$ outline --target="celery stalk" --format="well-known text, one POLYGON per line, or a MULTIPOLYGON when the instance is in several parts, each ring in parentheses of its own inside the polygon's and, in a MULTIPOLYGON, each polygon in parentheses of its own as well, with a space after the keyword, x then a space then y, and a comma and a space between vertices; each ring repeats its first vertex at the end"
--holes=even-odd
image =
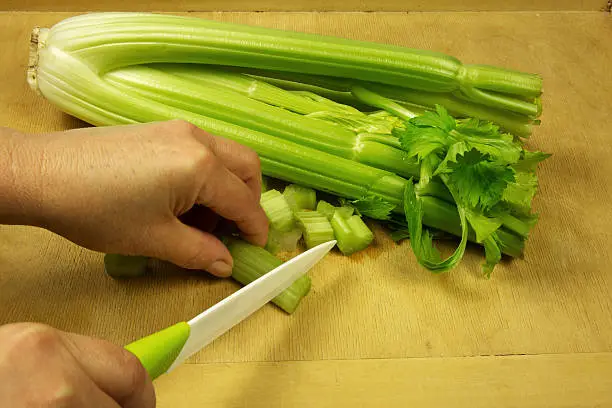
POLYGON ((497 124, 506 131, 520 137, 528 137, 532 132, 532 128, 535 121, 528 116, 513 112, 508 112, 501 109, 488 107, 443 93, 436 93, 418 92, 410 89, 393 87, 379 84, 369 84, 365 87, 375 92, 411 109, 418 107, 423 107, 429 109, 434 109, 436 104, 444 106, 451 114, 460 117, 473 117, 493 122, 497 124))
MULTIPOLYGON (((336 155, 358 161, 408 177, 416 175, 418 166, 415 160, 408 159, 406 153, 396 146, 388 143, 381 143, 373 137, 362 138, 349 129, 336 124, 302 115, 252 99, 234 90, 206 81, 193 83, 189 77, 173 75, 161 70, 143 66, 134 66, 115 70, 104 75, 103 79, 117 89, 132 93, 163 104, 259 131, 336 155)), ((236 79, 236 87, 241 86, 242 78, 220 74, 219 83, 228 83, 236 79)), ((215 71, 205 71, 208 76, 217 77, 215 71)), ((278 95, 272 92, 268 98, 274 100, 278 95)), ((276 103, 283 105, 282 99, 276 103)), ((269 85, 267 90, 275 88, 269 85)))
POLYGON ((352 94, 362 102, 371 106, 385 110, 405 120, 408 120, 418 115, 416 113, 397 103, 391 100, 385 100, 381 98, 376 94, 360 86, 354 86, 352 89, 352 94))
POLYGON ((94 13, 65 19, 52 28, 48 41, 51 45, 76 56, 99 74, 124 66, 161 62, 213 64, 341 77, 399 86, 409 85, 413 89, 438 92, 459 92, 482 103, 511 108, 524 97, 536 97, 541 94, 542 82, 540 76, 489 66, 462 64, 458 59, 445 54, 384 44, 214 21, 191 17, 143 13, 94 13))
MULTIPOLYGON (((378 94, 389 98, 413 112, 422 109, 434 110, 436 104, 445 106, 451 114, 460 117, 473 117, 493 122, 497 124, 506 131, 520 137, 528 137, 532 132, 533 125, 539 123, 533 117, 496 107, 492 107, 467 100, 458 94, 439 92, 431 92, 371 82, 349 81, 340 78, 324 77, 273 71, 242 69, 246 73, 254 72, 254 77, 258 79, 288 90, 307 90, 316 92, 332 100, 364 110, 373 108, 372 104, 364 104, 350 92, 357 86, 361 86, 378 94)), ((530 112, 541 112, 540 102, 536 99, 531 102, 530 112)))
POLYGON ((416 193, 420 196, 430 196, 435 197, 450 203, 454 203, 453 197, 447 188, 443 183, 438 181, 432 180, 427 183, 421 184, 417 183, 415 186, 416 193))
POLYGON ((285 79, 248 74, 251 76, 259 80, 289 91, 304 92, 313 92, 335 102, 345 105, 351 106, 363 112, 373 110, 370 106, 363 104, 350 93, 350 91, 339 91, 303 82, 299 82, 294 79, 285 79))
MULTIPOLYGON (((282 261, 264 249, 247 243, 241 240, 235 239, 227 239, 226 243, 234 262, 232 273, 232 278, 245 286, 281 265, 282 261)), ((294 313, 303 297, 307 295, 310 290, 311 284, 311 278, 307 275, 303 275, 284 291, 272 300, 272 302, 289 314, 294 313)))
POLYGON ((190 83, 194 83, 209 87, 221 88, 233 91, 250 98, 264 103, 286 109, 304 115, 322 111, 330 111, 345 114, 354 114, 364 116, 360 111, 351 106, 338 103, 324 103, 305 97, 301 94, 288 91, 248 75, 234 71, 235 67, 228 67, 210 66, 198 64, 152 64, 151 67, 172 75, 187 79, 190 83))

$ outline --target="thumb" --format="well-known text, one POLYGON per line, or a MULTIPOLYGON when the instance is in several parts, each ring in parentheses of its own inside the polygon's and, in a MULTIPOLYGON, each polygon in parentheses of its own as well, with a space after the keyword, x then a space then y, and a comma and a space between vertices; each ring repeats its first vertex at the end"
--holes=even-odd
POLYGON ((204 270, 216 276, 227 277, 231 275, 233 264, 231 254, 225 245, 213 235, 182 223, 177 218, 170 222, 159 226, 152 231, 152 236, 150 241, 153 246, 152 250, 157 258, 171 262, 176 265, 188 269, 195 269, 204 270))

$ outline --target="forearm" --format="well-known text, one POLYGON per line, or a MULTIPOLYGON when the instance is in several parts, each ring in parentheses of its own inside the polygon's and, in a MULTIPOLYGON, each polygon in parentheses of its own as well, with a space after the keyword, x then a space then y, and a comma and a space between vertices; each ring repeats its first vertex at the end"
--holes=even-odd
POLYGON ((40 174, 38 166, 41 160, 36 158, 36 154, 32 148, 29 136, 9 128, 0 128, 0 174, 0 224, 29 225, 40 225, 40 213, 41 199, 37 193, 40 181, 36 174, 40 174))

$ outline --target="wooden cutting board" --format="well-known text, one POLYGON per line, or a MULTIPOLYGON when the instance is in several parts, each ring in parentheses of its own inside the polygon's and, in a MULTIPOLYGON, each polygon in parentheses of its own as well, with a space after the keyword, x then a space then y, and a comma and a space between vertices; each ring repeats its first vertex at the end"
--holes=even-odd
MULTIPOLYGON (((542 217, 528 244, 524 260, 503 261, 489 281, 481 276, 482 250, 471 246, 460 266, 446 275, 434 276, 417 265, 408 242, 395 244, 378 228, 374 246, 349 258, 333 253, 311 271, 313 290, 292 317, 269 305, 197 355, 173 376, 164 377, 157 383, 160 406, 305 406, 406 406, 410 402, 425 406, 534 406, 612 406, 612 206, 612 140, 610 107, 612 103, 612 22, 608 14, 599 12, 507 13, 198 13, 200 17, 333 35, 435 50, 456 56, 466 63, 495 64, 544 75, 543 122, 528 142, 529 148, 554 153, 539 171, 541 187, 534 206, 542 217)), ((160 265, 146 278, 119 282, 104 275, 101 254, 88 251, 46 231, 33 228, 0 226, 0 322, 37 321, 122 344, 196 314, 238 289, 235 283, 160 265)), ((25 81, 29 33, 34 25, 50 26, 70 13, 0 13, 0 124, 27 132, 47 132, 85 125, 59 111, 29 89, 25 81)))

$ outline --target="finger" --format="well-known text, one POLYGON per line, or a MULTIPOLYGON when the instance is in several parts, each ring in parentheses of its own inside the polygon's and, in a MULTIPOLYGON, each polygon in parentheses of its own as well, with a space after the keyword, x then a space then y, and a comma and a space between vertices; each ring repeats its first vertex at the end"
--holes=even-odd
POLYGON ((182 223, 178 220, 152 228, 150 241, 154 246, 152 250, 156 257, 187 269, 193 269, 204 270, 216 276, 227 277, 231 275, 233 263, 231 255, 225 245, 213 235, 182 223))
POLYGON ((94 379, 89 376, 87 372, 83 372, 75 382, 74 388, 78 389, 78 394, 72 394, 75 396, 68 396, 65 400, 66 402, 61 402, 57 405, 53 405, 51 406, 66 407, 89 407, 112 408, 144 408, 155 407, 150 405, 124 405, 117 401, 97 384, 94 379))
POLYGON ((209 148, 222 162, 227 168, 245 182, 258 201, 259 201, 261 193, 261 168, 258 155, 251 149, 233 140, 218 136, 214 136, 201 129, 196 127, 194 133, 195 137, 209 148))
POLYGON ((268 220, 256 197, 252 194, 244 182, 222 165, 218 165, 214 161, 209 164, 209 182, 204 184, 198 196, 197 203, 208 207, 226 219, 234 221, 246 239, 255 245, 264 246, 267 240, 268 228, 268 220))
POLYGON ((261 168, 259 158, 255 152, 249 148, 234 141, 220 137, 214 137, 211 146, 211 150, 220 158, 227 168, 245 182, 258 201, 260 200, 262 183, 261 168))
MULTIPOLYGON (((154 408, 156 403, 155 392, 150 378, 141 363, 133 354, 118 346, 100 339, 92 338, 72 333, 62 332, 66 347, 80 365, 82 369, 93 382, 99 389, 123 408, 154 408)), ((112 406, 106 405, 89 404, 89 406, 112 406)))

